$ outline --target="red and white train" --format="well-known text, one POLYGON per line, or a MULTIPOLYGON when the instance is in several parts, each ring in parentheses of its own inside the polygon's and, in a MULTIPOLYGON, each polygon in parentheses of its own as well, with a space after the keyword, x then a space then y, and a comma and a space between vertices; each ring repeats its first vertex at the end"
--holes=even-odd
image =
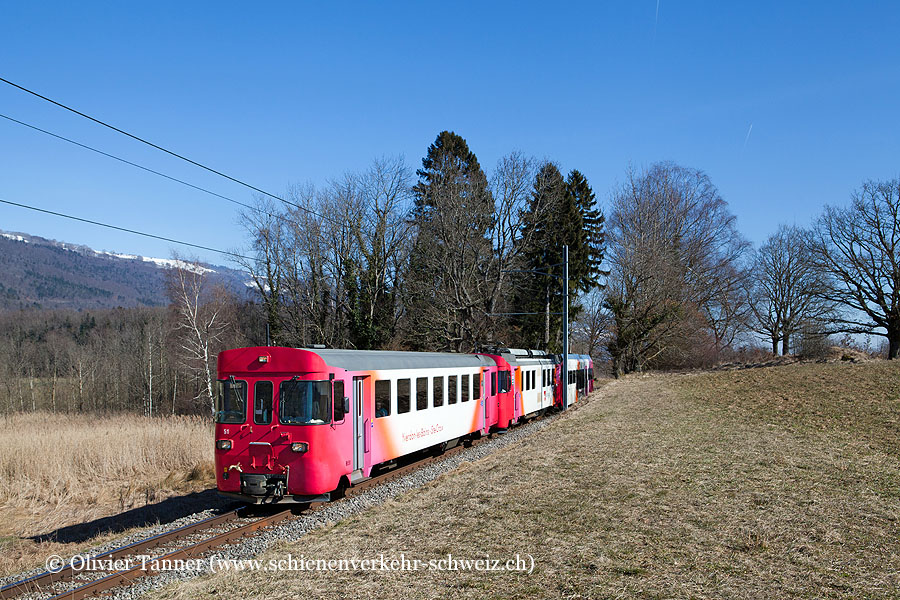
MULTIPOLYGON (((520 420, 563 405, 560 360, 535 351, 499 349, 485 354, 466 354, 286 348, 265 346, 226 350, 219 355, 215 423, 215 459, 219 492, 251 503, 327 501, 348 487, 369 477, 373 468, 425 449, 438 448, 509 427, 520 420)), ((593 363, 588 355, 569 355, 568 405, 593 390, 593 363)))

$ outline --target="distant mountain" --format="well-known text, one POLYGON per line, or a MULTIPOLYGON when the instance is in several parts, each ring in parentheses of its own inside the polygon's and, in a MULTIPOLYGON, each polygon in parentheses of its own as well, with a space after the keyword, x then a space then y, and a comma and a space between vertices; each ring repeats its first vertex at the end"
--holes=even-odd
MULTIPOLYGON (((0 231, 0 310, 13 310, 25 308, 54 308, 87 309, 146 306, 160 306, 168 304, 165 292, 165 272, 176 264, 174 260, 97 251, 85 246, 69 244, 22 233, 0 231)), ((249 291, 250 276, 244 272, 220 266, 201 264, 200 268, 208 276, 211 283, 221 284, 244 297, 249 291)))

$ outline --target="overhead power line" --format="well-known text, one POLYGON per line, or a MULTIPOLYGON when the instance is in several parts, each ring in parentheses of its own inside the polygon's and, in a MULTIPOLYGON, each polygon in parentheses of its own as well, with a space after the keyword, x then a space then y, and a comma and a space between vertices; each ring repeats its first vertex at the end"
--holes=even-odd
POLYGON ((289 201, 277 195, 271 193, 184 156, 112 125, 50 98, 4 78, 0 77, 0 81, 27 93, 112 130, 170 155, 205 170, 220 176, 259 193, 277 200, 337 225, 342 226, 340 222, 325 216, 311 209, 289 201))
MULTIPOLYGON (((169 175, 87 145, 28 123, 0 113, 0 117, 7 120, 55 138, 107 157, 139 169, 208 194, 254 211, 259 211, 260 209, 245 203, 169 175)), ((266 211, 260 211, 269 216, 289 222, 291 221, 281 215, 270 213, 266 211)))
POLYGON ((164 241, 198 249, 210 251, 250 261, 254 259, 232 252, 218 249, 183 241, 158 235, 122 227, 71 215, 66 214, 6 200, 0 198, 1 203, 73 220, 107 228, 137 235, 164 241))

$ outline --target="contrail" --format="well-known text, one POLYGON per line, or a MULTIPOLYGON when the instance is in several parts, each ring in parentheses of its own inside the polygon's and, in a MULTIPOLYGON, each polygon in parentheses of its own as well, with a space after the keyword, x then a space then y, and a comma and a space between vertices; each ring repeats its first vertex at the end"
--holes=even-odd
POLYGON ((657 0, 656 5, 655 21, 654 26, 654 37, 655 39, 658 24, 659 8, 660 0, 657 0))
POLYGON ((745 148, 749 140, 752 130, 753 124, 751 123, 748 130, 745 140, 744 145, 745 148))

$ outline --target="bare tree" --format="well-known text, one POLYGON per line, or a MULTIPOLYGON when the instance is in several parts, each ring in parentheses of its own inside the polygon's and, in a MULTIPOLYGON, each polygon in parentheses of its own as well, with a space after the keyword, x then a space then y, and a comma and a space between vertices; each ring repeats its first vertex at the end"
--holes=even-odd
POLYGON ((345 308, 351 330, 348 335, 353 346, 364 348, 375 348, 385 344, 393 337, 399 316, 398 301, 401 273, 409 253, 411 224, 405 217, 409 210, 412 198, 412 175, 402 157, 376 159, 366 171, 346 177, 342 184, 332 186, 334 190, 344 190, 342 206, 350 237, 342 267, 338 270, 346 281, 347 293, 345 308))
POLYGON ((607 306, 611 311, 614 324, 609 348, 617 374, 639 369, 665 358, 674 365, 705 336, 714 347, 730 337, 728 331, 734 329, 736 311, 730 304, 742 275, 741 262, 749 244, 736 231, 735 219, 709 178, 700 171, 662 162, 641 173, 630 172, 626 184, 614 194, 609 222, 610 246, 608 258, 611 269, 607 293, 607 306))
POLYGON ((281 255, 281 271, 282 277, 281 292, 283 296, 282 311, 283 339, 290 345, 305 346, 316 343, 332 344, 333 320, 332 307, 336 281, 327 275, 328 247, 333 243, 325 234, 326 220, 320 216, 321 200, 317 191, 312 185, 291 186, 288 192, 292 207, 288 209, 281 255))
POLYGON ((175 317, 175 330, 180 332, 179 341, 180 352, 193 377, 201 383, 200 390, 195 399, 209 404, 211 414, 213 411, 213 386, 216 349, 228 326, 223 317, 224 304, 221 290, 210 290, 205 277, 205 269, 196 261, 187 262, 175 255, 176 265, 167 272, 167 291, 175 317))
POLYGON ((826 299, 839 303, 847 309, 847 313, 836 320, 836 331, 851 333, 871 333, 885 337, 888 342, 888 359, 894 359, 900 355, 900 224, 897 219, 900 208, 900 179, 881 182, 868 182, 853 194, 851 204, 848 208, 827 207, 814 230, 812 246, 819 265, 834 277, 834 285, 823 295, 826 299))
POLYGON ((512 270, 524 268, 523 256, 533 237, 534 229, 523 227, 526 210, 529 202, 537 164, 535 160, 517 152, 512 152, 499 160, 490 180, 490 185, 495 205, 493 219, 488 231, 492 241, 493 255, 491 260, 485 264, 482 273, 483 287, 486 291, 486 301, 485 312, 488 317, 486 324, 486 332, 491 341, 509 342, 503 338, 503 331, 508 320, 492 316, 506 308, 513 298, 511 283, 515 278, 511 275, 512 270))
POLYGON ((283 336, 282 315, 286 229, 290 222, 281 208, 268 198, 259 195, 254 197, 254 208, 241 212, 240 219, 251 239, 251 251, 254 255, 253 260, 237 259, 238 263, 249 273, 263 305, 272 340, 277 344, 284 343, 283 336))
POLYGON ((827 279, 825 274, 817 265, 810 244, 809 234, 796 227, 782 225, 757 252, 752 270, 752 281, 750 287, 750 304, 753 314, 754 329, 769 339, 772 345, 772 352, 777 355, 779 342, 781 343, 781 353, 785 355, 790 352, 792 336, 803 330, 810 331, 816 323, 823 323, 834 317, 834 303, 821 297, 827 289, 827 279))
POLYGON ((365 172, 347 174, 320 190, 310 185, 294 185, 288 191, 288 201, 283 207, 259 198, 255 208, 246 215, 245 221, 253 239, 254 260, 244 265, 254 278, 255 286, 263 301, 275 343, 285 345, 307 345, 312 343, 367 348, 381 347, 389 342, 395 330, 399 313, 395 298, 400 282, 400 272, 408 252, 410 223, 406 220, 411 194, 411 177, 402 157, 377 159, 365 172))
POLYGON ((609 334, 612 324, 612 316, 604 305, 604 294, 602 289, 598 288, 585 295, 582 299, 582 309, 572 328, 573 347, 585 354, 597 357, 604 351, 604 346, 608 341, 609 334))

